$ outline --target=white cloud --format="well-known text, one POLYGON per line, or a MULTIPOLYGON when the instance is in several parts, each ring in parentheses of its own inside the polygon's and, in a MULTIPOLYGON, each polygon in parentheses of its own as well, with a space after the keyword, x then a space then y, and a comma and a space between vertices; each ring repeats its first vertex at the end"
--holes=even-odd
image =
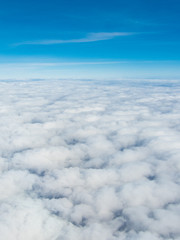
POLYGON ((180 155, 179 136, 180 103, 179 86, 178 82, 168 83, 164 81, 120 82, 74 81, 62 81, 0 81, 0 147, 0 203, 0 234, 2 239, 13 240, 32 240, 36 239, 49 240, 95 240, 99 238, 104 240, 131 239, 153 240, 172 239, 178 240, 180 236, 179 224, 180 220, 180 166, 179 159, 180 155))
POLYGON ((24 45, 46 45, 57 44, 74 43, 78 43, 93 42, 107 40, 113 39, 113 38, 121 36, 127 36, 136 34, 138 33, 128 32, 101 32, 97 33, 91 33, 87 34, 87 36, 83 38, 75 39, 61 40, 63 39, 46 40, 32 41, 28 41, 22 42, 15 44, 15 46, 24 45))

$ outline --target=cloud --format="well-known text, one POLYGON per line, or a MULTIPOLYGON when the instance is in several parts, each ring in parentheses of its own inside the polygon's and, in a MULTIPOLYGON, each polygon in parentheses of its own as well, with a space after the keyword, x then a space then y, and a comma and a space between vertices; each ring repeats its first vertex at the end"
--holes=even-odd
POLYGON ((81 62, 75 61, 77 62, 27 62, 7 63, 0 63, 0 68, 4 69, 9 68, 9 69, 17 68, 21 69, 20 68, 24 69, 22 68, 42 67, 53 67, 66 66, 83 65, 104 65, 117 64, 128 63, 128 61, 87 61, 81 62))
POLYGON ((136 34, 137 33, 127 32, 101 32, 99 33, 90 33, 84 38, 75 39, 65 40, 58 39, 52 40, 46 40, 32 41, 28 41, 17 43, 16 42, 15 46, 24 45, 48 45, 57 44, 74 43, 78 43, 93 42, 107 40, 113 39, 113 38, 121 36, 127 36, 136 34))
POLYGON ((0 234, 2 239, 15 240, 31 240, 35 239, 58 240, 62 239, 67 240, 95 240, 99 238, 106 240, 131 239, 153 240, 172 239, 178 240, 180 236, 179 224, 180 220, 180 166, 179 162, 180 152, 180 139, 179 135, 180 113, 179 83, 175 81, 171 83, 164 81, 138 81, 134 82, 90 81, 51 81, 0 81, 0 109, 1 113, 0 124, 0 193, 0 234))

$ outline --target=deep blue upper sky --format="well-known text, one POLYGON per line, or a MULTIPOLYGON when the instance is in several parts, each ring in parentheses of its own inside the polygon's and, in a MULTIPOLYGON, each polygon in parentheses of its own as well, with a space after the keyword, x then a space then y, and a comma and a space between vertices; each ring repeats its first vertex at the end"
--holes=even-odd
POLYGON ((1 74, 0 78, 10 77, 14 74, 15 77, 25 76, 30 77, 73 77, 77 78, 86 77, 98 77, 102 78, 106 76, 114 78, 130 77, 150 77, 177 78, 180 73, 180 4, 179 0, 154 0, 148 1, 144 0, 114 0, 108 1, 96 0, 86 1, 78 0, 74 1, 62 0, 55 0, 47 1, 37 0, 25 1, 19 0, 13 1, 7 0, 0 3, 0 66, 1 74))

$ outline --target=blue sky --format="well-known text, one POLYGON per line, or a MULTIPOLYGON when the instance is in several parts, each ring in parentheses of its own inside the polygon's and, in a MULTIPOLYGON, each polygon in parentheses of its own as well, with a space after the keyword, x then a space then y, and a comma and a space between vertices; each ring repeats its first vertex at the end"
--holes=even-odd
POLYGON ((180 2, 177 0, 153 0, 149 1, 137 0, 118 0, 104 1, 98 0, 84 1, 80 0, 76 1, 61 0, 41 1, 12 1, 8 0, 0 3, 0 78, 98 78, 103 79, 110 78, 114 79, 131 78, 178 78, 180 75, 180 17, 179 13, 180 9, 180 2))

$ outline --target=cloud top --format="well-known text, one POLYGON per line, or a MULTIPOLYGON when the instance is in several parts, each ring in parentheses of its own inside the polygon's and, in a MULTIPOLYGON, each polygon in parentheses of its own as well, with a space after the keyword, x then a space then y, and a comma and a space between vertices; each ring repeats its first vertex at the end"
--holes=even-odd
POLYGON ((179 122, 180 116, 180 88, 176 81, 174 89, 166 82, 108 82, 86 81, 15 81, 11 82, 0 81, 0 107, 1 111, 0 128, 0 193, 0 234, 3 239, 14 240, 31 240, 35 239, 46 240, 85 240, 95 240, 99 238, 106 240, 130 239, 147 240, 180 239, 180 233, 179 225, 180 219, 180 166, 179 162, 180 152, 179 122))

